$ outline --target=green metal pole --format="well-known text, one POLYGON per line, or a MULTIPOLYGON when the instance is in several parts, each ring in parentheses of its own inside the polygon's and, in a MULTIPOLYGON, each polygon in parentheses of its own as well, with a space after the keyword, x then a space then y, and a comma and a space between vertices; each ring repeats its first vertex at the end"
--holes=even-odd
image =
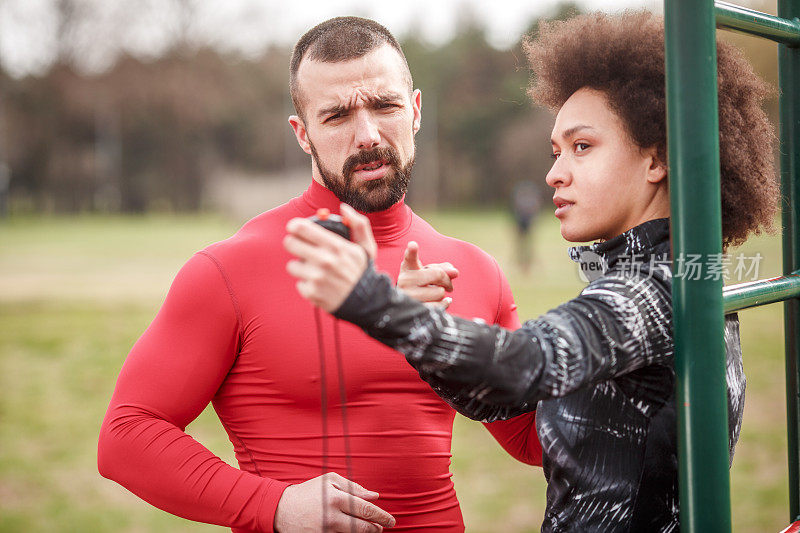
MULTIPOLYGON (((781 176, 782 187, 783 270, 786 275, 800 268, 800 245, 797 241, 800 234, 800 150, 800 50, 780 43, 778 51, 779 82, 781 91, 780 102, 781 176)), ((788 460, 789 473, 790 521, 798 520, 800 513, 800 452, 798 448, 798 425, 800 421, 800 398, 798 368, 800 356, 800 340, 797 335, 800 328, 800 302, 796 299, 785 301, 785 328, 788 460)), ((800 16, 800 0, 778 0, 778 17, 797 21, 800 16)))
POLYGON ((800 22, 785 19, 726 2, 715 1, 716 23, 718 27, 743 32, 794 46, 800 45, 800 22))
POLYGON ((749 308, 792 299, 800 296, 800 273, 796 272, 790 275, 740 284, 726 287, 723 292, 724 310, 726 314, 749 308))
POLYGON ((678 271, 681 260, 700 253, 706 261, 709 254, 721 253, 721 209, 715 19, 713 2, 709 0, 665 0, 665 18, 666 74, 673 266, 673 294, 676 385, 681 528, 682 532, 731 532, 727 413, 727 393, 725 360, 722 279, 690 279, 678 271))

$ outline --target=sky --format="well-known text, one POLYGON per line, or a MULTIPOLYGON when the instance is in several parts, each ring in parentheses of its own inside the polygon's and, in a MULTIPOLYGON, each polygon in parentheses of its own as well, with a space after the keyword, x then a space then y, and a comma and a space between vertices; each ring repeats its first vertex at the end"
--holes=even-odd
MULTIPOLYGON (((58 0, 0 0, 0 63, 5 71, 16 77, 45 72, 58 56, 59 42, 65 43, 77 58, 79 68, 89 73, 102 71, 110 66, 120 51, 125 50, 144 59, 157 56, 174 43, 176 35, 186 34, 192 42, 211 44, 220 49, 255 57, 271 44, 292 45, 303 32, 325 19, 340 15, 359 15, 375 19, 385 25, 399 38, 413 30, 433 45, 445 42, 455 33, 459 21, 469 14, 484 24, 489 42, 497 48, 507 47, 515 42, 533 17, 548 13, 558 5, 559 0, 416 0, 363 2, 351 0, 69 0, 82 15, 81 23, 59 39, 58 0)), ((585 9, 613 11, 629 8, 644 8, 661 11, 662 0, 577 0, 585 9)))

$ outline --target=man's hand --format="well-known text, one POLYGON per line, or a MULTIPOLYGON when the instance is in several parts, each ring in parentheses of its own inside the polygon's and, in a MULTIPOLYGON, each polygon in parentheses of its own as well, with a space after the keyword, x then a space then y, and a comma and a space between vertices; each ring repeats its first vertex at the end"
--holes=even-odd
POLYGON ((273 524, 276 532, 283 533, 316 532, 338 532, 377 533, 383 531, 383 527, 393 527, 396 521, 392 516, 367 500, 376 500, 379 495, 360 486, 333 472, 330 472, 300 484, 287 487, 278 503, 273 524), (325 513, 325 527, 323 531, 323 513, 325 513), (326 497, 323 502, 323 489, 326 497))
POLYGON ((453 300, 449 297, 445 297, 447 292, 451 292, 453 288, 452 279, 458 276, 458 271, 450 262, 423 265, 419 257, 419 246, 415 241, 409 241, 401 264, 397 287, 405 292, 411 297, 427 305, 442 306, 445 310, 453 300))
POLYGON ((357 283, 367 266, 369 257, 374 259, 377 250, 368 219, 347 205, 341 204, 341 215, 346 218, 351 232, 352 243, 307 219, 295 218, 286 223, 287 235, 284 239, 284 248, 298 258, 287 263, 287 272, 298 279, 296 284, 299 294, 327 312, 332 312, 339 308, 357 283))

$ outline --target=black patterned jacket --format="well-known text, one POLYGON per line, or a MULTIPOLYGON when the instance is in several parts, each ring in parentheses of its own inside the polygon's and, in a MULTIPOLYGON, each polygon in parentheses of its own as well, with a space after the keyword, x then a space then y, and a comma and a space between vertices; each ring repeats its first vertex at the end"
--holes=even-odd
MULTIPOLYGON (((335 315, 362 327, 367 334, 405 354, 408 361, 443 399, 469 418, 485 421, 509 418, 526 411, 537 410, 537 432, 543 448, 543 466, 548 485, 543 531, 611 532, 616 531, 668 532, 679 531, 673 358, 669 219, 648 221, 608 241, 570 250, 571 257, 585 267, 601 261, 606 270, 574 299, 525 324, 514 332, 457 317, 426 307, 396 290, 389 279, 369 268, 335 315)), ((727 376, 728 386, 730 454, 732 458, 742 419, 745 385, 736 315, 726 317, 727 376)))

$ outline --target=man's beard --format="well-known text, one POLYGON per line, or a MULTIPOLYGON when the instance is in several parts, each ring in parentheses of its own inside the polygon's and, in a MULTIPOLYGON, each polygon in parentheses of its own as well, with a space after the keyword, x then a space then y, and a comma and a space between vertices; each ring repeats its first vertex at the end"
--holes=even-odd
POLYGON ((340 175, 335 174, 323 166, 313 143, 309 142, 314 161, 325 186, 341 201, 348 204, 359 212, 370 213, 385 210, 400 201, 407 191, 411 173, 415 160, 413 156, 403 165, 396 150, 391 147, 384 147, 361 151, 348 157, 345 161, 340 175), (366 181, 358 180, 354 175, 354 170, 357 166, 371 163, 385 159, 390 169, 383 178, 366 181))

